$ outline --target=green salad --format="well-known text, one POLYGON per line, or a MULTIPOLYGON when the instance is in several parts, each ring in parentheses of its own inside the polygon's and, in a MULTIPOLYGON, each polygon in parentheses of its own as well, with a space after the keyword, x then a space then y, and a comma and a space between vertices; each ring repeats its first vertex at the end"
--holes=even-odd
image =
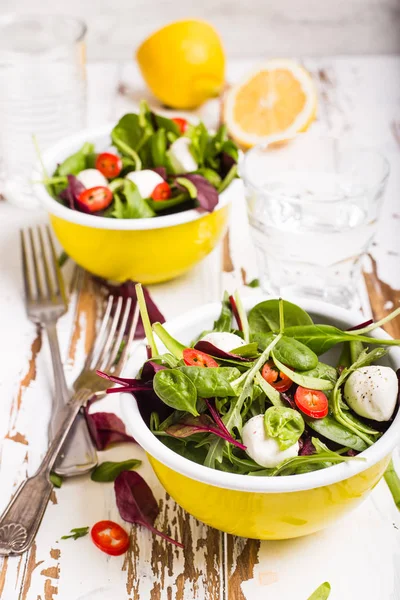
POLYGON ((146 103, 141 101, 139 114, 125 114, 110 132, 110 147, 104 151, 95 148, 94 144, 87 142, 76 152, 59 164, 51 177, 45 176, 43 181, 49 193, 57 200, 72 210, 113 218, 126 219, 150 218, 196 208, 202 211, 212 212, 218 203, 219 194, 225 190, 237 175, 238 150, 234 142, 228 139, 226 127, 222 125, 215 134, 210 133, 202 122, 193 125, 183 118, 167 118, 152 112, 146 103))
POLYGON ((173 338, 160 323, 151 326, 143 299, 140 307, 148 343, 149 358, 144 364, 137 379, 121 379, 103 375, 120 384, 137 399, 139 408, 151 431, 167 446, 186 458, 213 469, 252 476, 276 476, 306 473, 347 461, 364 460, 359 454, 377 441, 391 424, 398 409, 398 376, 392 368, 380 365, 380 360, 387 352, 386 346, 400 345, 400 340, 374 338, 367 334, 400 313, 400 308, 378 323, 368 321, 346 332, 328 323, 314 323, 310 315, 299 306, 281 299, 269 299, 258 304, 246 314, 238 293, 231 297, 225 294, 219 316, 210 331, 201 332, 190 347, 173 338), (324 353, 338 345, 342 348, 334 364, 325 363, 324 353), (165 354, 159 354, 156 337, 160 339, 167 350, 165 354))

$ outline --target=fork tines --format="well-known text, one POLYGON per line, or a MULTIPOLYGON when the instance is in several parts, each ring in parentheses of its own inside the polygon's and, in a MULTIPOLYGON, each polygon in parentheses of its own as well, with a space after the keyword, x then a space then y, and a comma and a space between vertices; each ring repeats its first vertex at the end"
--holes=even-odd
POLYGON ((124 340, 125 334, 132 305, 132 298, 125 299, 121 297, 117 299, 113 296, 109 296, 100 328, 93 348, 86 360, 85 369, 107 371, 112 369, 115 374, 119 373, 126 362, 127 352, 133 339, 139 316, 139 305, 136 306, 133 317, 122 351, 121 346, 124 340))
POLYGON ((62 300, 66 305, 67 301, 65 289, 58 262, 53 240, 48 226, 38 227, 25 230, 21 230, 21 245, 24 283, 26 299, 29 301, 34 301, 47 300, 47 301, 62 300))

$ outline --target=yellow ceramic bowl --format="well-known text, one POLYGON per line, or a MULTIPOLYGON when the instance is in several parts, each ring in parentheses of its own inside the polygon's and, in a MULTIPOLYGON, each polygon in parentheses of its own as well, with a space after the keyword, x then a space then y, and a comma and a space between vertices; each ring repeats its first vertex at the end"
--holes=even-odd
MULTIPOLYGON (((339 464, 329 468, 301 475, 270 478, 239 475, 217 471, 195 463, 173 452, 151 433, 141 416, 136 401, 131 395, 123 394, 121 398, 121 407, 128 431, 147 452, 155 473, 169 494, 186 510, 200 520, 220 530, 241 536, 262 539, 283 539, 306 535, 326 527, 361 502, 381 478, 390 459, 391 452, 400 439, 400 411, 391 426, 381 439, 361 455, 365 460, 339 464)), ((210 304, 192 311, 167 324, 167 330, 186 344, 202 331, 210 328, 220 309, 219 304, 210 304)), ((302 300, 298 303, 320 322, 331 323, 346 329, 362 320, 359 314, 346 311, 323 303, 302 300)), ((125 371, 125 375, 134 376, 146 358, 145 347, 136 350, 125 371)), ((385 362, 397 369, 400 365, 400 350, 392 347, 385 362)), ((245 305, 248 310, 263 298, 245 301, 245 305)), ((327 357, 334 365, 335 352, 331 351, 327 357)), ((374 334, 378 337, 389 337, 380 329, 374 334)))
MULTIPOLYGON (((51 224, 58 239, 65 252, 78 264, 94 274, 115 281, 122 281, 130 279, 147 284, 169 280, 187 271, 211 252, 222 236, 226 228, 230 202, 240 183, 237 179, 220 196, 219 203, 213 213, 201 213, 196 210, 190 210, 172 215, 142 219, 131 219, 119 220, 90 215, 69 209, 52 198, 47 192, 43 184, 35 184, 35 192, 43 207, 49 212, 51 224)), ((88 130, 63 140, 44 154, 44 164, 48 173, 53 173, 58 163, 79 149, 85 141, 93 142, 97 150, 107 149, 110 144, 111 125, 94 130, 88 130)), ((40 180, 42 176, 40 169, 35 169, 33 180, 40 180)))

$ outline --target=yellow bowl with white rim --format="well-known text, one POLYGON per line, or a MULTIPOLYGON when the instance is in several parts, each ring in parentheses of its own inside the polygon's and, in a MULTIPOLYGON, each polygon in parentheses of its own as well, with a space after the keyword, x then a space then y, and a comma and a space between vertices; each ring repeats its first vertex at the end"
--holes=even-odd
MULTIPOLYGON (((48 212, 53 229, 63 249, 76 263, 95 275, 115 281, 124 281, 129 279, 146 284, 166 281, 180 275, 190 269, 212 251, 225 232, 228 220, 230 202, 240 188, 240 180, 236 180, 219 196, 219 203, 212 213, 201 212, 195 209, 185 211, 171 215, 140 219, 115 219, 92 215, 70 209, 53 198, 46 190, 45 185, 37 183, 33 187, 41 204, 48 212)), ((44 153, 43 160, 47 172, 51 174, 64 159, 75 152, 87 141, 95 144, 96 151, 103 151, 110 146, 111 125, 96 129, 88 130, 64 139, 44 153)), ((33 173, 33 181, 41 180, 43 175, 38 166, 33 173)))
MULTIPOLYGON (((245 537, 270 540, 293 538, 309 534, 326 527, 357 506, 371 491, 380 480, 389 462, 393 450, 400 438, 400 411, 387 431, 375 444, 359 455, 365 460, 351 461, 313 472, 299 475, 272 477, 259 477, 229 473, 212 469, 188 460, 164 445, 150 430, 143 419, 135 398, 129 394, 121 394, 121 409, 128 432, 146 451, 154 471, 167 492, 187 511, 201 521, 225 532, 245 537)), ((189 343, 202 331, 210 329, 220 310, 220 303, 200 307, 166 324, 167 331, 184 343, 189 343)), ((318 301, 300 300, 299 304, 318 322, 328 323, 346 329, 360 322, 360 315, 318 301)), ((124 376, 135 376, 147 357, 145 346, 137 348, 124 372, 124 376)), ((400 350, 392 346, 383 362, 396 369, 400 367, 400 350)), ((338 357, 337 348, 324 355, 323 360, 334 365, 338 357)), ((265 298, 255 298, 243 302, 247 310, 265 298)), ((390 338, 383 330, 377 330, 371 334, 380 338, 390 338)), ((163 346, 159 343, 159 350, 163 351, 163 346)))

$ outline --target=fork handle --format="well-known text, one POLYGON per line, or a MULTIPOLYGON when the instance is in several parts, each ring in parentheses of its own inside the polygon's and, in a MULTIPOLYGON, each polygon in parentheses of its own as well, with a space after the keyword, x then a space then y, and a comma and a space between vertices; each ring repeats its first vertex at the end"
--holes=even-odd
POLYGON ((20 554, 29 549, 35 538, 48 503, 53 486, 49 479, 51 469, 82 405, 91 397, 92 393, 86 389, 82 389, 75 394, 70 403, 63 408, 62 422, 47 451, 39 468, 35 474, 22 483, 0 519, 0 555, 6 555, 20 554))
MULTIPOLYGON (((67 476, 81 475, 90 471, 97 465, 97 454, 89 433, 84 415, 79 414, 63 447, 60 455, 55 465, 54 471, 61 476, 67 476)), ((49 425, 49 434, 52 439, 61 421, 63 409, 68 402, 71 395, 67 386, 60 351, 56 326, 56 322, 51 321, 44 324, 49 342, 53 366, 55 391, 54 396, 54 403, 49 425)))

